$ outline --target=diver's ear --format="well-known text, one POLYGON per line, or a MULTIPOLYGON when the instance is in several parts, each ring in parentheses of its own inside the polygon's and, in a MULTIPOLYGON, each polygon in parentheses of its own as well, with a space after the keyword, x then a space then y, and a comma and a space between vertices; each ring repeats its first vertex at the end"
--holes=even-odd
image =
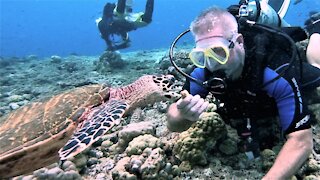
POLYGON ((236 39, 236 42, 240 43, 238 44, 243 44, 244 42, 243 35, 239 33, 236 39))

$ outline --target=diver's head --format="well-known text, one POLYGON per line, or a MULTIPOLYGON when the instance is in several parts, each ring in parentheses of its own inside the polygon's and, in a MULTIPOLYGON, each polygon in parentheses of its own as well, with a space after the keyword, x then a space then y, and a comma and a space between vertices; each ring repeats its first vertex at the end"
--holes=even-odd
POLYGON ((200 67, 205 68, 212 72, 223 70, 229 79, 234 80, 239 78, 242 72, 244 63, 245 53, 243 45, 243 36, 238 33, 238 25, 236 20, 232 14, 225 10, 217 7, 212 7, 202 12, 192 23, 190 27, 191 31, 194 36, 196 44, 196 48, 193 49, 190 54, 190 58, 196 66, 200 67))

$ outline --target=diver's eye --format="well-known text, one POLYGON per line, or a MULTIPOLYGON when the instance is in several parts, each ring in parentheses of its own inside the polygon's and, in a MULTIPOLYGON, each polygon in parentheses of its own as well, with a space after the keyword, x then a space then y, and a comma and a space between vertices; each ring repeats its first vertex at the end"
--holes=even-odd
POLYGON ((225 50, 221 47, 214 47, 216 48, 211 48, 212 52, 216 55, 222 58, 225 58, 227 55, 225 50))

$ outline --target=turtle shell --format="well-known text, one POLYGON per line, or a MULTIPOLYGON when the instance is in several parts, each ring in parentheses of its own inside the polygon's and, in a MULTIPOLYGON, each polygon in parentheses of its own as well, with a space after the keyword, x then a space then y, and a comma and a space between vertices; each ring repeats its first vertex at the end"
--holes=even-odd
POLYGON ((31 103, 10 113, 7 116, 0 118, 0 177, 5 178, 27 173, 42 167, 58 161, 59 160, 58 151, 67 142, 84 115, 93 107, 97 106, 109 99, 109 88, 102 85, 90 85, 77 88, 52 97, 53 98, 31 103))

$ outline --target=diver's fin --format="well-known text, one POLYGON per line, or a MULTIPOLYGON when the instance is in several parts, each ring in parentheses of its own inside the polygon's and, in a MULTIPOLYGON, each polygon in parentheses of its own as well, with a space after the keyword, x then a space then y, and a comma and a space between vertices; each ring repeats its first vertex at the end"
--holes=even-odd
POLYGON ((262 0, 265 1, 278 13, 281 18, 283 18, 286 14, 289 7, 290 3, 291 0, 262 0))

